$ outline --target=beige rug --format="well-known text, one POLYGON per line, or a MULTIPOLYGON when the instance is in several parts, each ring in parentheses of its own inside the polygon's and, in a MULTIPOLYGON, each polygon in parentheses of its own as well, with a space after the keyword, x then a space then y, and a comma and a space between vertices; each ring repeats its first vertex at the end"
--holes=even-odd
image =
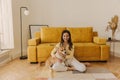
MULTIPOLYGON (((87 73, 109 73, 111 72, 107 69, 102 67, 88 67, 86 71, 84 72, 87 73)), ((80 72, 76 70, 77 71, 73 71, 73 74, 80 73, 82 72, 80 72)))
POLYGON ((53 72, 52 76, 51 76, 48 78, 39 78, 36 80, 119 80, 115 77, 117 76, 113 76, 115 75, 108 70, 109 69, 99 67, 95 67, 93 68, 91 67, 86 69, 88 70, 84 73, 82 73, 78 71, 73 71, 59 72, 53 72))

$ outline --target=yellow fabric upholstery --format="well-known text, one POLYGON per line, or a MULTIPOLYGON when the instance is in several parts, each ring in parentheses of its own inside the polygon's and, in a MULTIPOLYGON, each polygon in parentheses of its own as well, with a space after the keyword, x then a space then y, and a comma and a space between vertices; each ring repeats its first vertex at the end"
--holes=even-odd
POLYGON ((100 59, 101 53, 100 48, 99 50, 100 46, 99 45, 92 43, 74 43, 75 47, 75 56, 78 60, 85 61, 83 60, 95 61, 100 59))
MULTIPOLYGON (((49 57, 51 52, 55 45, 55 43, 44 43, 37 46, 37 57, 40 59, 40 58, 44 58, 45 60, 49 57)), ((38 59, 38 61, 39 61, 39 60, 38 59)), ((41 61, 42 60, 40 60, 40 61, 41 61)))
POLYGON ((98 37, 98 33, 97 32, 93 32, 93 28, 91 27, 81 27, 77 28, 71 27, 64 28, 66 27, 42 27, 40 31, 40 32, 35 33, 35 38, 33 39, 28 40, 28 61, 31 62, 45 62, 48 58, 49 57, 51 52, 54 47, 60 40, 61 34, 63 30, 68 29, 71 33, 72 40, 75 48, 74 49, 74 54, 75 58, 79 60, 80 61, 105 61, 109 60, 110 51, 110 47, 106 44, 106 39, 98 37))
POLYGON ((38 45, 40 42, 40 38, 36 38, 32 39, 29 39, 28 41, 28 45, 31 46, 38 45))
POLYGON ((98 34, 95 30, 93 33, 93 37, 97 37, 98 35, 98 34))
POLYGON ((69 27, 67 28, 71 33, 72 41, 75 42, 92 42, 93 32, 93 28, 91 27, 85 27, 73 28, 69 27))
POLYGON ((105 38, 95 37, 94 38, 94 43, 101 44, 106 44, 106 39, 105 38))
POLYGON ((109 55, 110 51, 110 46, 106 45, 101 45, 101 60, 108 60, 110 56, 110 53, 109 55))
POLYGON ((37 50, 36 46, 28 46, 27 50, 28 54, 28 61, 31 62, 37 62, 37 50))
POLYGON ((35 38, 41 38, 40 32, 35 32, 34 35, 35 38))
POLYGON ((53 42, 51 43, 58 42, 60 41, 60 38, 62 31, 66 29, 65 27, 42 27, 41 30, 41 43, 45 43, 48 42, 46 43, 53 42))

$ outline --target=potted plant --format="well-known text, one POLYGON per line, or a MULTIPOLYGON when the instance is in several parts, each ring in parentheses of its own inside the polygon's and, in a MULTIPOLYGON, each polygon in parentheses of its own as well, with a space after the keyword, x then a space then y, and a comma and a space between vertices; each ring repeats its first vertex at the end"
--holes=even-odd
POLYGON ((106 29, 107 32, 110 28, 112 31, 112 40, 116 39, 114 38, 115 36, 115 32, 118 26, 118 16, 116 15, 110 19, 112 20, 108 22, 108 25, 106 29))

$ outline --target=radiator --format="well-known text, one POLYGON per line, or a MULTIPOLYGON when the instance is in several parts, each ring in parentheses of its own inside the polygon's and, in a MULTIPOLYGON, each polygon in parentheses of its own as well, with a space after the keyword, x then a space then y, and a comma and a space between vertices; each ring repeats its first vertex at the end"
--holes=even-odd
POLYGON ((1 51, 0 54, 0 66, 1 66, 10 61, 11 59, 10 54, 10 50, 3 50, 5 51, 1 51))

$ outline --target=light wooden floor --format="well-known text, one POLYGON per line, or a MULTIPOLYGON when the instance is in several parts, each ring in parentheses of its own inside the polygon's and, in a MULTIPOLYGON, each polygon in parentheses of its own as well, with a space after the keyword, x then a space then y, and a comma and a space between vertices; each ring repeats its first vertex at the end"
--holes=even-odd
MULTIPOLYGON (((49 71, 44 68, 44 64, 40 66, 40 64, 31 64, 26 60, 25 60, 16 59, 8 63, 3 66, 0 67, 0 80, 36 80, 37 77, 42 76, 49 76, 49 72, 48 74, 49 71)), ((90 62, 91 64, 91 66, 99 67, 100 66, 107 68, 112 72, 118 77, 119 80, 120 78, 120 58, 115 57, 111 57, 111 59, 107 62, 90 62)))

